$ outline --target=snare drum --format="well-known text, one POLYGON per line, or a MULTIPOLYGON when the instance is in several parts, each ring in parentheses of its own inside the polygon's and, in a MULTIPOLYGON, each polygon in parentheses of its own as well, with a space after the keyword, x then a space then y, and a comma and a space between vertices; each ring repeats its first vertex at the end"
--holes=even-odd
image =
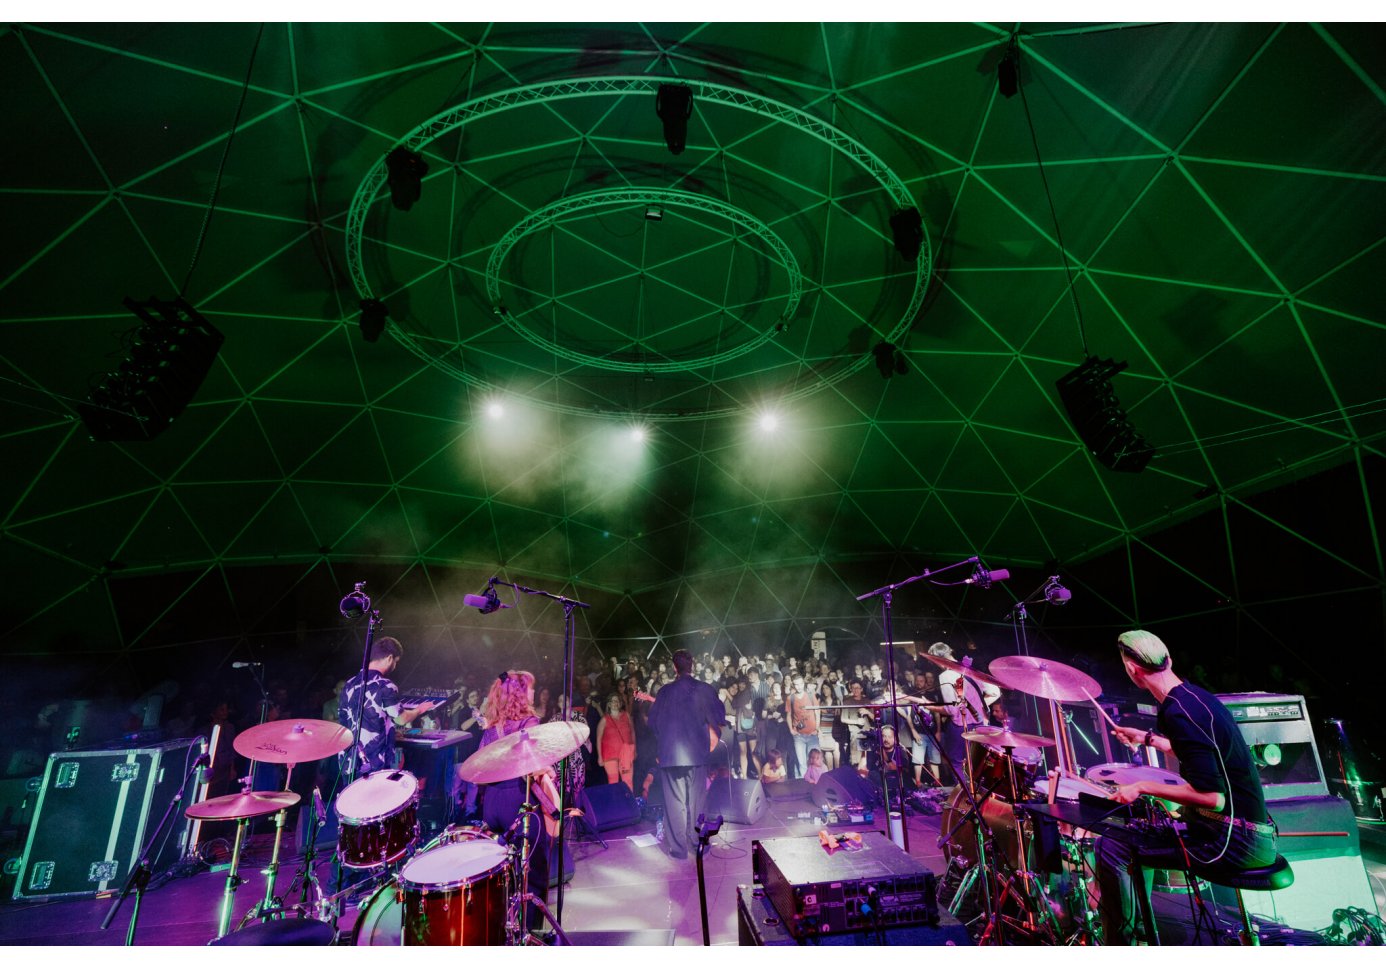
MULTIPOLYGON (((1084 782, 1080 779, 1065 777, 1058 778, 1058 784, 1055 796, 1055 800, 1077 802, 1080 794, 1092 795, 1100 795, 1093 785, 1084 782)), ((1033 785, 1033 790, 1037 798, 1048 801, 1051 783, 1047 775, 1035 781, 1033 785)))
POLYGON ((416 855, 401 868, 398 877, 402 907, 401 920, 403 945, 504 945, 509 881, 508 851, 493 838, 483 837, 439 845, 416 855))
POLYGON ((335 806, 340 822, 338 851, 343 865, 352 868, 372 868, 393 862, 406 854, 417 842, 419 835, 417 819, 418 781, 413 774, 403 770, 381 770, 364 776, 350 784, 337 798, 335 806))

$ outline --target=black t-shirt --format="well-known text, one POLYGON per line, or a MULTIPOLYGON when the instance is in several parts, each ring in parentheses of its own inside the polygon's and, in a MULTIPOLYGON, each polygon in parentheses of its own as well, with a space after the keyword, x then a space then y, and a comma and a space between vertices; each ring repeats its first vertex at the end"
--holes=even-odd
POLYGON ((1222 793, 1229 801, 1223 812, 1236 818, 1261 823, 1269 819, 1262 788, 1253 758, 1232 715, 1214 695, 1187 682, 1182 682, 1172 690, 1161 704, 1157 719, 1157 730, 1169 739, 1183 779, 1199 791, 1222 793))

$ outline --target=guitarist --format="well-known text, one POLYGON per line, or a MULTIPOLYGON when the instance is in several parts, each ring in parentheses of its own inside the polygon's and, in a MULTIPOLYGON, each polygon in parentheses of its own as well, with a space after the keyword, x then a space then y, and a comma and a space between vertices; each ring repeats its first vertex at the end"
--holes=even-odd
POLYGON ((726 713, 714 687, 692 677, 693 659, 691 653, 681 649, 674 652, 672 658, 678 678, 660 688, 647 720, 657 739, 658 763, 666 814, 664 847, 669 857, 684 859, 697 844, 696 823, 706 801, 710 730, 720 730, 726 713))

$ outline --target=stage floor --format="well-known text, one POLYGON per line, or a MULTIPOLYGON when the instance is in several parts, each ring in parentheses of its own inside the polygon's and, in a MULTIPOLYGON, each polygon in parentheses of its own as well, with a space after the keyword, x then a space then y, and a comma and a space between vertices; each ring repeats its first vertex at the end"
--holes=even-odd
MULTIPOLYGON (((603 833, 608 849, 584 841, 575 845, 576 871, 563 892, 562 925, 572 931, 648 931, 625 943, 663 943, 672 929, 675 945, 699 945, 702 939, 695 860, 672 861, 657 845, 639 847, 629 838, 652 832, 653 824, 643 822, 603 833)), ((704 858, 711 944, 737 945, 737 886, 752 882, 750 852, 752 840, 790 836, 815 836, 820 828, 812 823, 813 804, 808 800, 772 801, 761 823, 753 826, 726 824, 704 858)), ((92 898, 44 901, 10 901, 8 888, 0 910, 0 945, 122 945, 131 909, 128 901, 107 931, 99 930, 112 901, 92 898)), ((140 912, 137 945, 201 945, 213 938, 226 875, 207 871, 169 881, 146 894, 140 912)), ((269 834, 253 836, 241 869, 246 881, 235 896, 233 924, 264 895, 264 883, 259 871, 268 864, 271 842, 269 834)), ((940 816, 911 814, 907 820, 910 853, 941 875, 945 864, 938 845, 940 816)), ((1374 830, 1362 837, 1365 865, 1381 911, 1386 910, 1386 839, 1374 830)), ((1157 910, 1165 943, 1179 943, 1188 915, 1187 897, 1157 895, 1157 910)), ((350 944, 358 912, 350 909, 339 921, 340 944, 350 944)), ((282 862, 279 883, 282 891, 300 865, 296 855, 282 862)), ((319 878, 331 887, 331 858, 319 862, 319 878)), ((1223 921, 1235 922, 1236 910, 1223 911, 1223 921)), ((557 908, 557 889, 550 891, 550 905, 557 908)), ((1325 925, 1293 925, 1319 929, 1325 925)))

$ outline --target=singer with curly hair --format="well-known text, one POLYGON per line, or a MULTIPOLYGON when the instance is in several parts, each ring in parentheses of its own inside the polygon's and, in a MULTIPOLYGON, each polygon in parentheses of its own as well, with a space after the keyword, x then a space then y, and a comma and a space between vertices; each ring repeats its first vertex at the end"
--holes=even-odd
MULTIPOLYGON (((502 835, 502 841, 517 843, 522 831, 515 825, 528 796, 544 814, 553 809, 558 794, 553 784, 554 771, 550 768, 531 775, 527 791, 526 777, 483 785, 481 789, 482 818, 485 826, 502 835)), ((520 670, 506 670, 494 680, 482 705, 482 716, 487 724, 478 747, 483 748, 520 730, 539 725, 540 721, 534 710, 535 678, 531 672, 520 670)), ((550 874, 551 839, 539 813, 522 833, 530 844, 529 890, 546 903, 550 874)), ((542 927, 543 919, 537 908, 531 906, 527 914, 527 923, 532 930, 542 927)))

